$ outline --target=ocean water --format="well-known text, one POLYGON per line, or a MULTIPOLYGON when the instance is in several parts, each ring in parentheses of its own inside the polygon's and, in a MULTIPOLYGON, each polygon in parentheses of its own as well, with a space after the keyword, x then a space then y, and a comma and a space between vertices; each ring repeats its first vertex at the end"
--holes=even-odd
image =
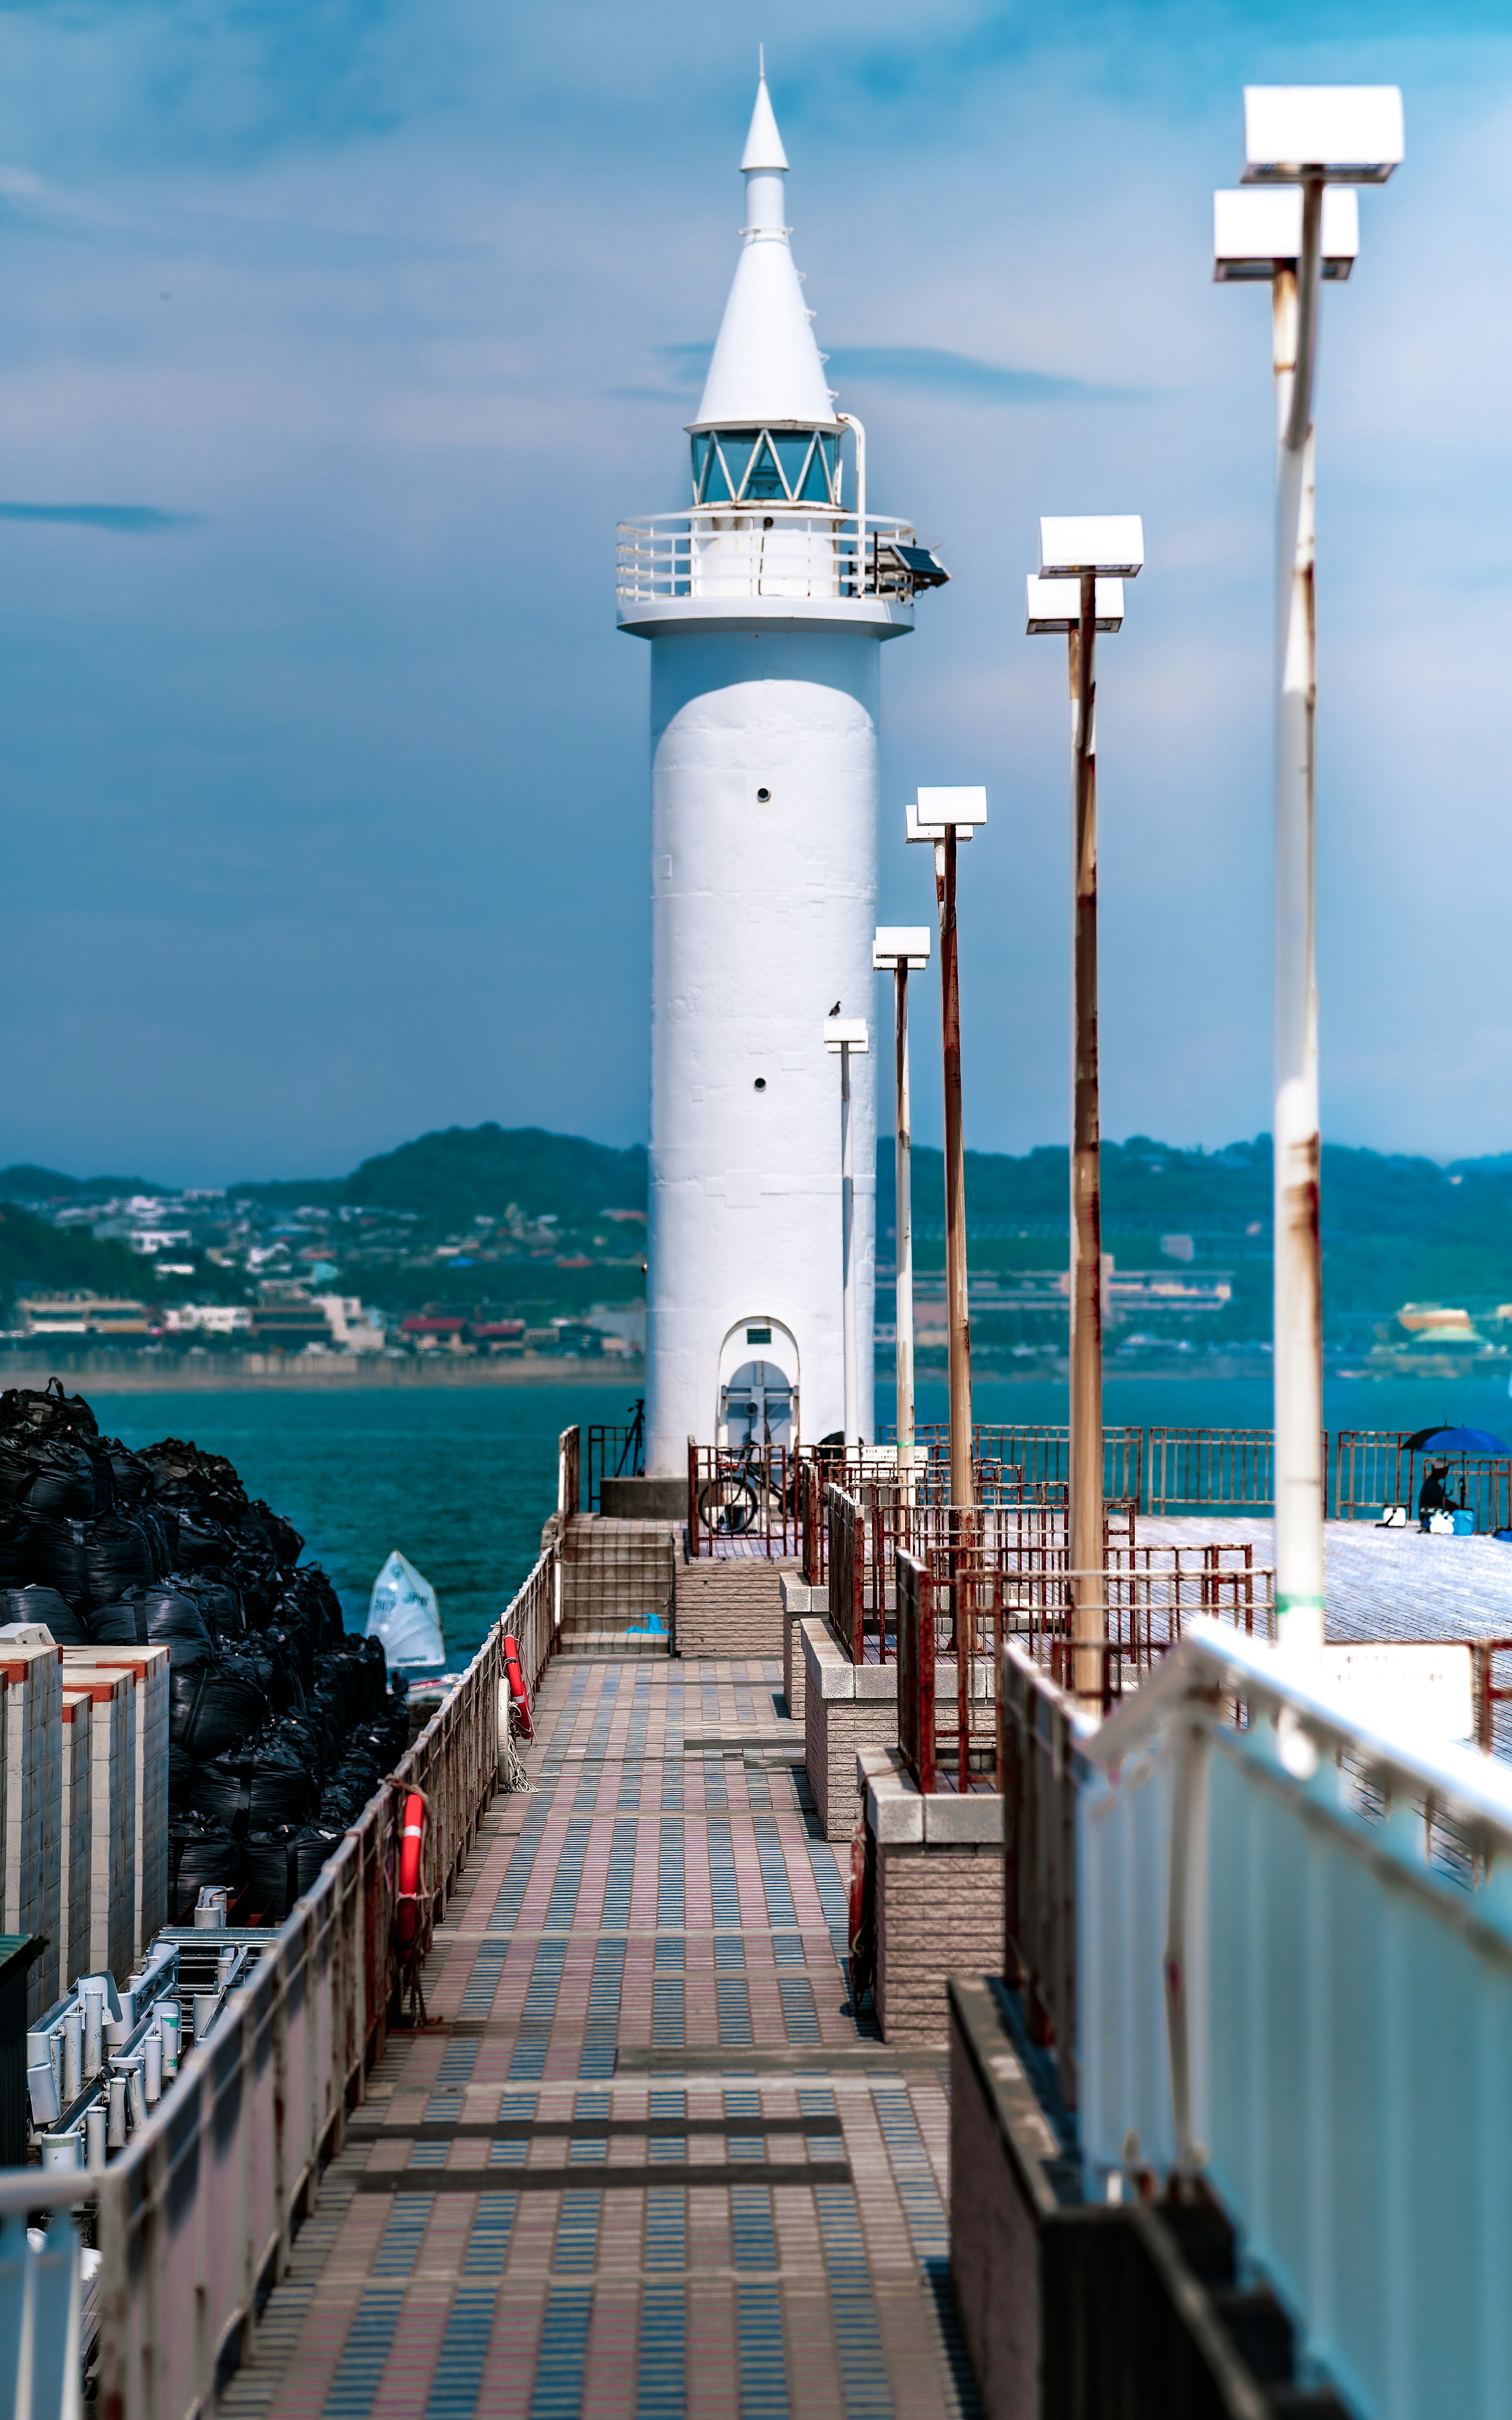
MULTIPOLYGON (((555 1499, 557 1437, 570 1423, 624 1420, 626 1407, 610 1388, 561 1387, 364 1390, 92 1393, 100 1424, 135 1449, 171 1434, 231 1458, 248 1489, 294 1521, 339 1590, 350 1627, 363 1628, 372 1582, 392 1548, 402 1550, 437 1587, 452 1661, 468 1656, 530 1571, 555 1499)), ((1512 1409, 1504 1381, 1342 1381, 1327 1388, 1325 1410, 1328 1427, 1410 1428, 1442 1420, 1481 1426, 1512 1442, 1512 1409)), ((1269 1427, 1272 1416, 1269 1382, 1119 1375, 1105 1382, 1103 1417, 1110 1423, 1269 1427)), ((974 1414, 982 1422, 1065 1422, 1068 1405, 1063 1383, 982 1378, 974 1387, 974 1414)), ((943 1421, 949 1414, 945 1384, 930 1378, 918 1388, 918 1419, 943 1421)), ((878 1384, 878 1424, 892 1419, 892 1388, 878 1384)))

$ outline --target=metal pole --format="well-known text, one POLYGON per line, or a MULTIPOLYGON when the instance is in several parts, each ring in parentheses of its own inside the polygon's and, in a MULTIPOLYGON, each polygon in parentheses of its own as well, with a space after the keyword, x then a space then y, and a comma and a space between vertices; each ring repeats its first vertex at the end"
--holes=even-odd
POLYGON ((1317 343, 1322 183, 1313 178, 1303 184, 1303 248, 1296 273, 1281 269, 1273 280, 1274 355, 1278 422, 1276 550, 1276 672, 1273 1198, 1275 1548, 1277 1631, 1281 1643, 1307 1653, 1320 1652, 1324 1635, 1324 1505, 1319 1194, 1320 1169, 1315 935, 1314 815, 1315 626, 1311 400, 1317 343))
MULTIPOLYGON (((1068 639, 1072 711, 1073 877, 1072 981, 1072 1125, 1071 1156, 1070 1444, 1070 1568, 1073 1575, 1073 1637, 1102 1642, 1105 1634, 1103 1574, 1104 1562, 1098 995, 1095 679, 1096 581, 1093 572, 1081 574, 1079 628, 1068 639)), ((1078 1657, 1075 1683, 1079 1695, 1102 1694, 1102 1655, 1078 1657)))
POLYGON ((907 1035, 907 960, 900 957, 895 963, 895 1084, 896 1116, 895 1145, 896 1319, 896 1434, 900 1480, 907 1501, 912 1482, 914 1434, 914 1334, 911 1221, 911 1144, 907 1035))
POLYGON ((964 1508, 974 1503, 969 1336, 962 1109, 961 1041, 956 918, 957 832, 954 824, 946 825, 944 841, 935 849, 937 900, 940 917, 943 1040, 947 1274, 949 1353, 950 1505, 964 1508))
POLYGON ((856 1320, 854 1253, 854 1181, 849 1043, 841 1043, 842 1237, 843 1421, 846 1449, 858 1444, 856 1410, 856 1320))

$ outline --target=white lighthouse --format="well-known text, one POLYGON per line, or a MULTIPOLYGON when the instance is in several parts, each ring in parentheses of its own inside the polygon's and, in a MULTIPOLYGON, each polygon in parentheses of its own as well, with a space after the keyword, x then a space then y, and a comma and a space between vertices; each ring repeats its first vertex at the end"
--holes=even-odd
MULTIPOLYGON (((646 1472, 669 1477, 686 1469, 687 1444, 810 1441, 841 1427, 843 1413, 840 1079, 822 1031, 829 1012, 873 1020, 879 644, 912 628, 914 591, 946 576, 906 525, 868 512, 863 430, 834 406, 788 240, 785 154, 763 77, 741 164, 747 192, 742 248, 691 437, 690 507, 621 528, 619 627, 652 643, 652 1065, 646 1472)), ((859 1357, 856 1425, 871 1439, 876 1099, 876 1054, 853 1059, 854 1238, 859 1357)))

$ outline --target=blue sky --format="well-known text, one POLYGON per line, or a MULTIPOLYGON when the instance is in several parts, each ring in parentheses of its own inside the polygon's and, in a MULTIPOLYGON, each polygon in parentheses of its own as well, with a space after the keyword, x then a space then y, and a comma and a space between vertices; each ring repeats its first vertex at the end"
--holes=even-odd
MULTIPOLYGON (((927 869, 901 845, 902 804, 917 782, 986 781, 993 822, 965 860, 962 915, 968 1141, 1018 1150, 1065 1134, 1068 1078, 1066 705, 1059 646, 1024 639, 1020 607, 1040 511, 1141 510, 1149 561, 1100 661, 1105 1131, 1213 1144, 1268 1125, 1271 401, 1265 298, 1209 281, 1211 191, 1236 178, 1244 81, 1400 81, 1409 162, 1385 193, 1365 194, 1356 277, 1327 294, 1319 391, 1320 941, 1325 1129, 1335 1140, 1450 1155, 1512 1148, 1511 845, 1512 494, 1504 411, 1512 364, 1512 52, 1504 8, 1000 7, 576 0, 532 9, 491 0, 40 0, 0 11, 0 755, 4 790, 6 1156, 194 1180, 337 1171, 428 1125, 494 1117, 629 1141, 646 1131, 647 649, 613 630, 614 522, 684 499, 687 419, 733 270, 758 39, 792 163, 789 214, 834 384, 868 423, 872 504, 913 517, 956 574, 884 660, 883 912, 927 918, 927 869)), ((938 1099, 921 1047, 918 1130, 932 1134, 938 1099)))

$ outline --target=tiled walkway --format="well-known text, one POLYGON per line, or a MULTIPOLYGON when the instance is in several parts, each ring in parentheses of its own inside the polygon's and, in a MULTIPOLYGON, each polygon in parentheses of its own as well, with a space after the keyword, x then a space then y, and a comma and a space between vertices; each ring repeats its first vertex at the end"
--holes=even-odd
POLYGON ((230 2381, 220 2408, 236 2415, 332 2420, 664 2420, 682 2413, 762 2420, 940 2420, 977 2410, 950 2308, 947 2271, 947 2110, 943 2059, 887 2052, 852 2022, 843 1972, 847 1904, 839 1854, 816 1834, 803 1776, 801 1733, 781 1716, 780 1668, 758 1663, 564 1660, 551 1668, 540 1696, 533 1795, 498 1799, 426 1970, 431 2030, 393 2039, 264 2317, 256 2359, 230 2381))
MULTIPOLYGON (((1423 1535, 1416 1527, 1390 1530, 1371 1523, 1330 1522, 1325 1532, 1328 1637, 1338 1641, 1441 1638, 1460 1640, 1512 1636, 1512 1545, 1488 1536, 1457 1537, 1423 1535)), ((1273 1523, 1212 1512, 1196 1519, 1140 1515, 1136 1533, 1140 1544, 1192 1544, 1206 1539, 1253 1544, 1257 1565, 1273 1564, 1273 1523)))

